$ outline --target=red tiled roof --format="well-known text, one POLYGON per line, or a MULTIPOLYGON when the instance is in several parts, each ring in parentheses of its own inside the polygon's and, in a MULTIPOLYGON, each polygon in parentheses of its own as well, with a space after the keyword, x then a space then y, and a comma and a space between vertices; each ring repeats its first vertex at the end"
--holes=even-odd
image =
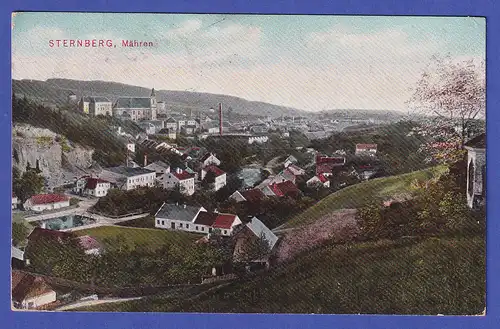
POLYGON ((195 176, 183 170, 182 172, 178 173, 177 171, 173 171, 172 174, 177 178, 182 181, 183 180, 189 179, 194 177, 195 176))
POLYGON ((377 144, 356 144, 356 149, 377 149, 377 144))
POLYGON ((98 178, 88 178, 87 181, 86 185, 86 189, 94 189, 96 188, 98 183, 108 183, 108 181, 98 178))
POLYGON ((274 184, 272 184, 269 186, 275 195, 280 197, 284 196, 288 194, 295 194, 300 192, 300 191, 294 183, 290 181, 285 181, 280 183, 274 184))
POLYGON ((332 173, 333 167, 336 165, 332 163, 324 163, 316 166, 316 173, 317 175, 322 174, 328 173, 328 174, 332 173))
POLYGON ((205 211, 201 211, 195 219, 194 222, 194 224, 204 225, 208 226, 212 226, 214 223, 218 215, 219 214, 206 212, 205 211))
POLYGON ((249 202, 253 202, 263 200, 261 199, 265 198, 265 194, 259 189, 251 189, 244 191, 240 192, 243 197, 249 202))
POLYGON ((274 194, 279 197, 280 197, 284 196, 282 192, 277 186, 278 185, 274 183, 274 184, 269 185, 269 187, 274 194))
POLYGON ((60 202, 64 201, 68 201, 69 199, 67 196, 59 194, 38 194, 40 195, 35 195, 30 198, 31 201, 33 205, 46 204, 60 202))
POLYGON ((212 172, 218 177, 222 175, 226 173, 225 172, 221 170, 221 169, 214 165, 210 165, 203 169, 205 171, 208 173, 208 172, 212 172))
POLYGON ((218 214, 212 226, 213 228, 230 229, 232 226, 236 218, 236 215, 228 214, 218 214))
POLYGON ((290 181, 286 181, 281 183, 276 184, 277 188, 281 191, 283 195, 287 195, 289 193, 295 193, 300 192, 300 191, 294 183, 290 181))
POLYGON ((328 180, 328 178, 327 178, 321 173, 317 175, 318 179, 323 183, 327 182, 328 180))

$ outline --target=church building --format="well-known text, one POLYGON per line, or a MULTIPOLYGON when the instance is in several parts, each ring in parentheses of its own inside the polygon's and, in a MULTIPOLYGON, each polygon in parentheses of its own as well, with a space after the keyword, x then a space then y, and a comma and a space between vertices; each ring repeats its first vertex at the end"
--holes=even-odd
POLYGON ((155 91, 153 87, 150 97, 124 97, 118 98, 113 107, 113 116, 134 121, 151 120, 156 120, 157 116, 157 101, 155 91))

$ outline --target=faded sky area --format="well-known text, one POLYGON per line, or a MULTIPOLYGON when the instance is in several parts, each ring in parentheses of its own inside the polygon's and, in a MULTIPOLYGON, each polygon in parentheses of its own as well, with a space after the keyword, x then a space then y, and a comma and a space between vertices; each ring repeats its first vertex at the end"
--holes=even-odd
POLYGON ((315 16, 205 15, 78 13, 17 13, 13 19, 12 46, 13 78, 45 80, 49 78, 62 78, 112 81, 158 89, 194 91, 224 94, 312 111, 331 109, 371 109, 404 110, 413 86, 432 55, 449 54, 458 60, 470 58, 480 60, 485 58, 485 18, 435 17, 315 16), (112 39, 117 48, 49 48, 50 39, 112 39), (154 48, 121 48, 121 40, 155 41, 158 45, 154 48))

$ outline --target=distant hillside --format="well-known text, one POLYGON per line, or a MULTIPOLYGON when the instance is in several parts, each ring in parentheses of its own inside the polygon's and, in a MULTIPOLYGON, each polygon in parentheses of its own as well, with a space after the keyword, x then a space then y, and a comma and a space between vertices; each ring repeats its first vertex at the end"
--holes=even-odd
POLYGON ((397 111, 379 110, 375 109, 371 110, 365 109, 333 109, 319 112, 318 115, 319 117, 341 119, 345 118, 354 119, 364 119, 369 118, 377 120, 391 121, 395 121, 404 119, 408 115, 401 111, 397 111))
MULTIPOLYGON (((20 97, 25 96, 45 105, 58 106, 66 104, 68 93, 73 92, 79 97, 83 95, 105 96, 114 101, 116 98, 124 96, 140 96, 145 97, 149 96, 151 92, 151 88, 146 88, 118 83, 101 81, 85 81, 65 79, 48 79, 47 81, 27 80, 13 80, 13 90, 16 95, 20 97)), ((166 103, 167 109, 179 111, 206 111, 212 108, 216 108, 221 101, 225 109, 232 108, 235 113, 268 116, 294 115, 296 116, 309 114, 302 110, 260 102, 255 102, 236 97, 224 95, 206 93, 182 91, 157 90, 157 99, 166 103)))

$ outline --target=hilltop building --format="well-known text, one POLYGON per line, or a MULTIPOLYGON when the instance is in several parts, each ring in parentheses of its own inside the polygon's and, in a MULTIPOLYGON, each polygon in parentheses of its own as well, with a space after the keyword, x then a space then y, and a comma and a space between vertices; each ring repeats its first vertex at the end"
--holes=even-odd
POLYGON ((150 97, 126 97, 118 98, 113 107, 113 115, 120 118, 134 121, 149 120, 157 120, 157 106, 156 93, 153 87, 150 97))
POLYGON ((78 104, 78 108, 80 112, 90 115, 94 116, 101 115, 105 115, 110 116, 113 114, 112 109, 112 103, 109 99, 105 97, 95 96, 83 96, 78 104))

